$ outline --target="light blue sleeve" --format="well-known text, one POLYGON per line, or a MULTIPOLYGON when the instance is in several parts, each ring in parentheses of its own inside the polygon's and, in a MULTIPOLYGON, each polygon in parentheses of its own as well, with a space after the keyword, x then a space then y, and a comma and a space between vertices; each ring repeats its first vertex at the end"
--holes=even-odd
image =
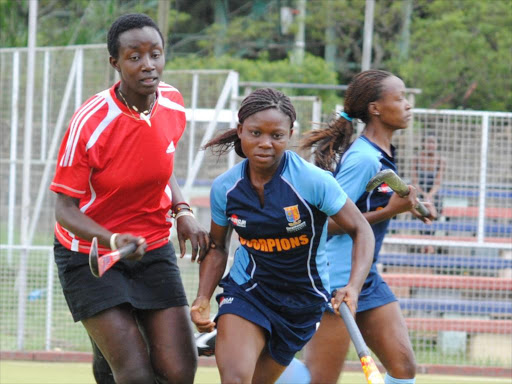
POLYGON ((347 200, 347 194, 337 183, 330 172, 320 170, 322 176, 318 177, 318 184, 317 188, 318 192, 318 208, 328 216, 332 216, 339 212, 345 204, 347 200))
POLYGON ((330 172, 325 171, 306 161, 301 158, 296 154, 292 154, 290 160, 287 170, 283 173, 283 177, 288 178, 291 182, 292 186, 297 192, 301 196, 308 202, 329 216, 335 215, 345 204, 347 199, 347 195, 344 190, 340 187, 330 172))
POLYGON ((378 158, 374 155, 369 153, 357 151, 350 152, 347 152, 347 155, 343 158, 340 170, 336 175, 336 180, 352 201, 357 202, 360 197, 365 193, 367 182, 381 169, 381 164, 378 158))
POLYGON ((222 175, 215 179, 212 185, 210 192, 210 198, 211 218, 217 225, 222 226, 228 226, 228 221, 226 215, 227 193, 227 189, 225 183, 223 183, 223 179, 222 175))

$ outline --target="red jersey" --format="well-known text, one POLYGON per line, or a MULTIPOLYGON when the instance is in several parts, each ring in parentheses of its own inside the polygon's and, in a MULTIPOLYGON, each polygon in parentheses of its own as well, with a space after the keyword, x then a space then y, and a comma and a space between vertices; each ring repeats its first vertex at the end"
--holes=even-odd
MULTIPOLYGON (((52 191, 65 194, 80 200, 79 207, 83 213, 112 232, 127 233, 146 238, 148 250, 156 248, 168 241, 171 224, 169 213, 173 201, 169 183, 173 171, 174 151, 185 129, 186 119, 182 96, 176 88, 162 82, 158 86, 158 96, 149 118, 150 124, 116 98, 115 91, 119 84, 90 98, 74 113, 60 148, 55 175, 50 187, 52 191)), ((54 232, 62 245, 71 250, 85 253, 89 252, 91 243, 76 236, 57 223, 54 232)), ((110 250, 100 246, 100 254, 110 250)))

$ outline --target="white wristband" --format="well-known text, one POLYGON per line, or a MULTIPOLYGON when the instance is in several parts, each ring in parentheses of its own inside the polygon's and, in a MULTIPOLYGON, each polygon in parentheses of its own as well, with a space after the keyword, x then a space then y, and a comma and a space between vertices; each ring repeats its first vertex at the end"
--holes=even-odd
POLYGON ((110 246, 111 250, 117 250, 116 239, 119 234, 120 233, 113 233, 110 238, 110 246))
POLYGON ((191 211, 187 210, 182 210, 176 214, 175 219, 176 220, 181 217, 184 216, 190 216, 195 217, 193 213, 191 211))

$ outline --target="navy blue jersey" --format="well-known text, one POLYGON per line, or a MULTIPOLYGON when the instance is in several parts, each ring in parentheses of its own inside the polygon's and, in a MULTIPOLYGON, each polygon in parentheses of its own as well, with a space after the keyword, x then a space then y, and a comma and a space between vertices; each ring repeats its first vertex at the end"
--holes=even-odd
MULTIPOLYGON (((386 169, 393 169, 396 173, 396 166, 394 160, 395 147, 392 147, 392 153, 391 157, 383 150, 364 136, 360 136, 351 145, 342 158, 335 172, 336 180, 346 193, 350 199, 354 201, 362 213, 378 210, 386 206, 393 192, 389 186, 384 183, 380 185, 371 192, 366 192, 366 186, 369 180, 380 171, 386 169)), ((352 240, 348 234, 331 236, 326 245, 326 251, 330 266, 330 279, 332 288, 344 287, 348 282, 351 268, 352 246, 352 240)), ((375 269, 375 265, 390 220, 385 220, 372 225, 375 238, 375 248, 372 269, 375 269)))
POLYGON ((326 255, 324 251, 326 236, 326 218, 335 214, 343 207, 346 201, 346 195, 331 174, 309 163, 293 152, 287 150, 274 176, 264 187, 264 206, 261 202, 249 179, 248 160, 243 161, 217 178, 212 185, 211 196, 212 221, 221 226, 232 225, 238 234, 241 246, 236 250, 233 266, 230 271, 230 277, 245 290, 265 298, 265 301, 275 308, 301 309, 327 302, 330 296, 326 255))

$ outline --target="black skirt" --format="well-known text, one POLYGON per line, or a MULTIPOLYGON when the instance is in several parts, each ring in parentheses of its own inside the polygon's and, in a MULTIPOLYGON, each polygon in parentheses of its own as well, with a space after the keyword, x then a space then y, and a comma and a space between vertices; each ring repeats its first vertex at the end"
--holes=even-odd
POLYGON ((173 245, 169 243, 159 248, 149 251, 138 261, 120 260, 100 278, 94 277, 90 271, 87 254, 70 251, 63 246, 55 238, 54 249, 55 261, 57 265, 59 277, 65 298, 75 322, 88 318, 104 310, 126 303, 137 309, 143 310, 168 308, 188 305, 186 296, 179 270, 173 245))

